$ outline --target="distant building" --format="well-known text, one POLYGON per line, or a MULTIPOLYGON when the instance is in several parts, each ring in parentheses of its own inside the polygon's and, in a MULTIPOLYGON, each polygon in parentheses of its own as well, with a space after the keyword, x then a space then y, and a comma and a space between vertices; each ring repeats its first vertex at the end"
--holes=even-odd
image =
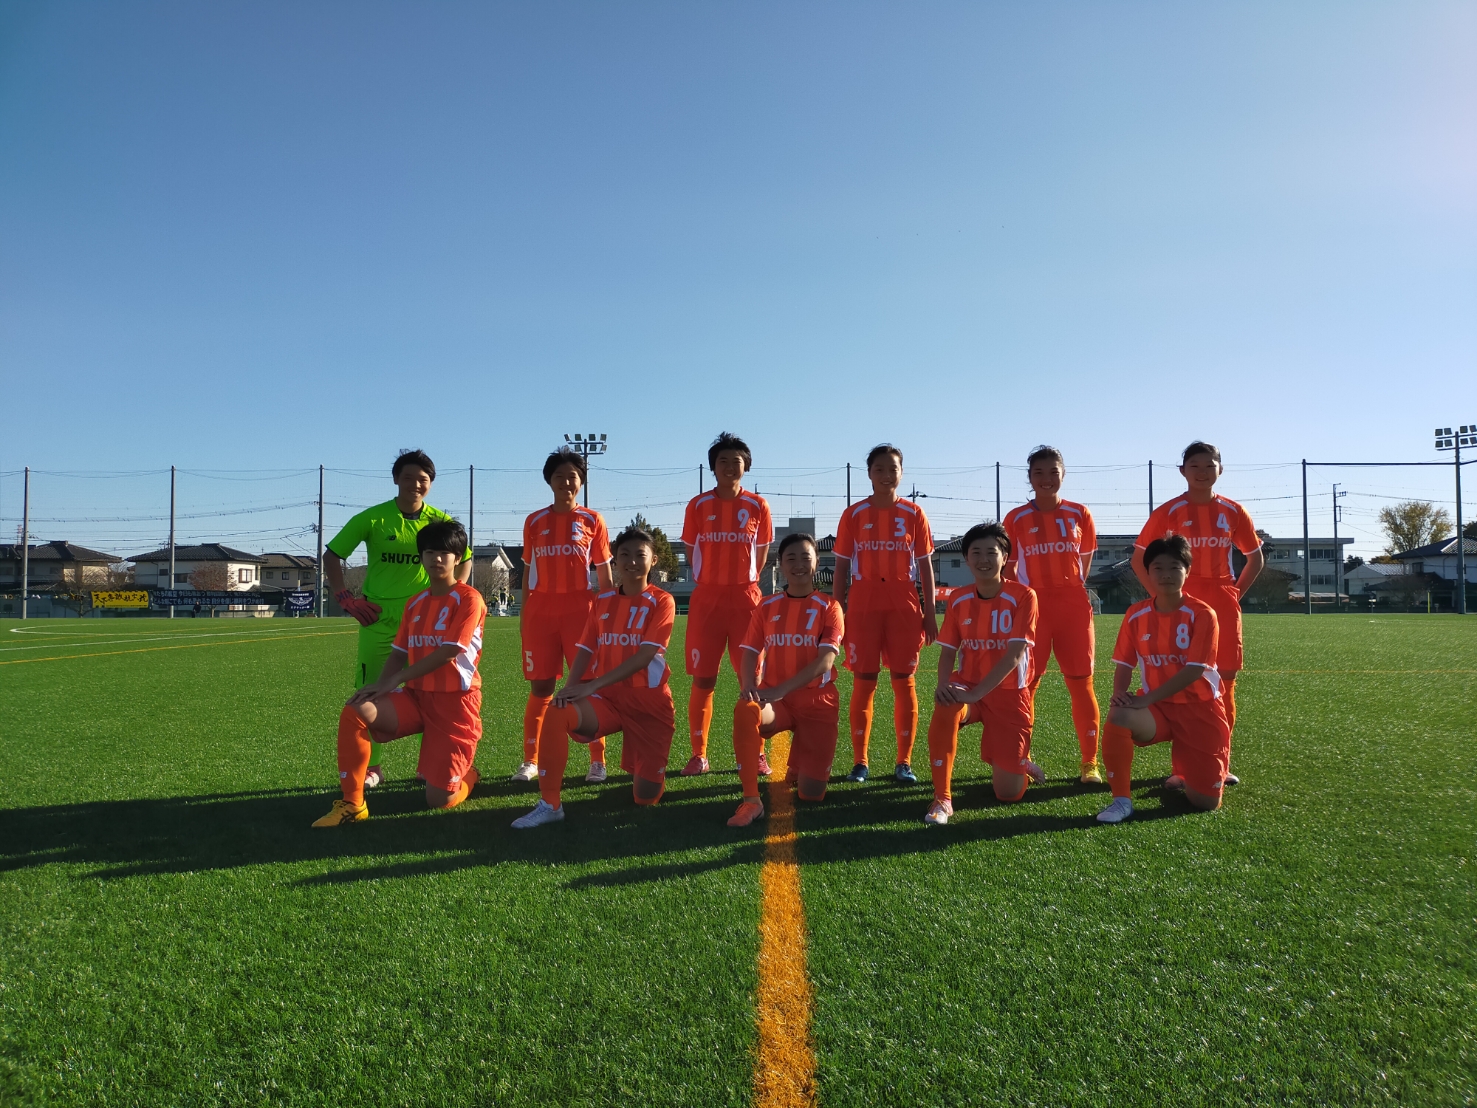
POLYGON ((261 583, 260 575, 268 560, 264 556, 251 554, 219 543, 178 545, 175 549, 175 576, 172 584, 169 578, 169 552, 168 547, 128 559, 134 563, 137 588, 184 589, 201 587, 190 580, 195 571, 211 567, 224 567, 224 591, 249 591, 261 583))
MULTIPOLYGON (((28 584, 31 592, 69 592, 108 588, 113 566, 124 561, 118 556, 94 550, 64 541, 54 541, 29 545, 28 584)), ((22 578, 22 548, 20 544, 0 544, 0 590, 19 590, 22 578)))
POLYGON ((317 563, 314 557, 281 552, 273 552, 262 555, 263 561, 259 567, 259 587, 264 591, 277 591, 288 592, 315 589, 317 581, 317 563))
MULTIPOLYGON (((1405 572, 1413 574, 1431 574, 1453 584, 1457 579, 1457 539, 1453 536, 1430 544, 1397 553, 1391 556, 1405 568, 1405 572)), ((1465 562, 1466 580, 1469 584, 1477 581, 1477 539, 1462 539, 1465 562)))

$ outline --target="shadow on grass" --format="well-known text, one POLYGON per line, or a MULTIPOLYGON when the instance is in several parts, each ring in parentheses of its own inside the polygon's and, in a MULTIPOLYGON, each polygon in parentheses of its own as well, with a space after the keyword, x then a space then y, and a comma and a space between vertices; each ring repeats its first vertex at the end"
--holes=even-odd
MULTIPOLYGON (((301 884, 329 884, 435 875, 505 863, 571 866, 607 864, 601 872, 571 875, 569 889, 680 879, 763 860, 764 824, 737 832, 724 825, 737 796, 733 784, 675 782, 660 807, 634 806, 624 775, 603 786, 568 785, 566 822, 522 833, 508 827, 512 816, 538 798, 528 787, 504 782, 480 783, 470 804, 447 813, 427 811, 421 788, 393 783, 371 793, 373 819, 339 829, 313 829, 308 824, 326 810, 332 795, 307 789, 84 803, 0 811, 0 873, 56 863, 91 867, 90 877, 107 879, 283 863, 318 863, 328 870, 299 879, 301 884)), ((1093 814, 1062 814, 1042 807, 1090 792, 1108 795, 1090 786, 1061 783, 1031 789, 1017 805, 998 803, 987 780, 966 782, 956 796, 957 821, 941 829, 921 823, 930 795, 927 787, 900 787, 889 781, 834 787, 821 804, 800 804, 797 818, 804 861, 818 863, 898 856, 1046 832, 1084 832, 1097 827, 1093 814)), ((1189 804, 1172 793, 1157 807, 1140 808, 1135 819, 1150 820, 1188 814, 1189 804)), ((1136 781, 1141 790, 1158 782, 1136 781)))

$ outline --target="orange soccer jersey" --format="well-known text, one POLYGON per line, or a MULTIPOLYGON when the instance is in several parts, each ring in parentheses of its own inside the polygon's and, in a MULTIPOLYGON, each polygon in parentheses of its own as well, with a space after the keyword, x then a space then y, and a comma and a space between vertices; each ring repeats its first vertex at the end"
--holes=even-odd
POLYGON ((847 508, 840 518, 834 548, 835 555, 849 559, 851 580, 855 582, 913 582, 917 580, 917 560, 932 555, 933 545, 928 519, 920 506, 906 499, 899 499, 895 504, 880 508, 866 498, 847 508))
POLYGON ((430 692, 464 692, 480 688, 481 681, 477 666, 482 647, 486 605, 479 593, 469 585, 458 582, 445 596, 436 596, 428 589, 411 598, 407 603, 392 648, 405 654, 407 667, 415 664, 440 647, 455 644, 462 649, 449 663, 407 683, 407 688, 430 692))
POLYGON ((1012 642, 1025 641, 1027 648, 1017 668, 996 687, 1006 689, 1025 689, 1030 686, 1032 675, 1031 652, 1036 635, 1037 599, 1031 588, 1017 582, 1006 581, 996 598, 981 598, 974 586, 953 590, 938 640, 939 644, 957 650, 957 677, 960 683, 970 686, 978 684, 1002 658, 1012 642))
POLYGON ((1187 665, 1204 667, 1204 680, 1199 680, 1161 703, 1184 704, 1220 698, 1220 679, 1216 667, 1218 634, 1216 613, 1208 604, 1184 594, 1180 607, 1170 613, 1159 612, 1152 598, 1133 604, 1123 619, 1113 653, 1115 664, 1139 669, 1143 690, 1151 691, 1163 684, 1187 665))
POLYGON ((681 541, 691 549, 693 579, 697 585, 748 585, 758 581, 760 566, 757 559, 757 547, 771 544, 775 536, 768 502, 755 493, 741 490, 737 498, 723 499, 714 492, 702 493, 687 504, 681 541))
POLYGON ((531 514, 525 521, 523 535, 523 559, 526 565, 524 587, 528 593, 565 594, 590 591, 589 567, 610 563, 612 557, 606 525, 600 513, 577 505, 570 512, 557 512, 551 506, 531 514))
MULTIPOLYGON (((758 654, 761 668, 760 684, 764 687, 774 687, 787 681, 813 661, 822 649, 839 653, 844 632, 844 617, 839 604, 823 593, 813 591, 808 597, 796 599, 783 592, 767 597, 753 614, 741 648, 758 654)), ((803 687, 810 689, 823 688, 834 682, 834 670, 829 670, 803 687)))
POLYGON ((1035 589, 1048 589, 1084 585, 1080 556, 1095 552, 1097 544, 1095 525, 1090 511, 1082 504, 1064 501, 1055 509, 1045 510, 1037 508, 1033 500, 1008 512, 1003 522, 1011 543, 1013 572, 1016 580, 1035 589))
POLYGON ((1232 548, 1248 555, 1260 547, 1261 541, 1246 510, 1235 502, 1220 496, 1203 505, 1191 503, 1187 495, 1182 495, 1154 509, 1135 543, 1135 557, 1140 558, 1150 542, 1174 534, 1182 535, 1190 544, 1194 561, 1189 576, 1233 583, 1236 578, 1232 563, 1232 548))
POLYGON ((611 688, 659 688, 667 685, 669 672, 665 654, 675 622, 675 602, 670 594, 651 585, 640 594, 632 598, 617 589, 598 594, 577 648, 590 652, 594 658, 586 674, 587 678, 612 671, 645 645, 657 645, 658 652, 646 668, 632 675, 611 688))

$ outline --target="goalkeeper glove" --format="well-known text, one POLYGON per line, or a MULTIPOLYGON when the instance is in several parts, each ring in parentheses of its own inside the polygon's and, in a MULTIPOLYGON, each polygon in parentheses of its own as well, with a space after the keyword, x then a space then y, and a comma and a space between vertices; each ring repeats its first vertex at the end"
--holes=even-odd
POLYGON ((350 590, 344 589, 335 595, 335 600, 346 614, 354 618, 363 626, 370 626, 379 620, 382 610, 380 606, 361 598, 355 597, 350 590))

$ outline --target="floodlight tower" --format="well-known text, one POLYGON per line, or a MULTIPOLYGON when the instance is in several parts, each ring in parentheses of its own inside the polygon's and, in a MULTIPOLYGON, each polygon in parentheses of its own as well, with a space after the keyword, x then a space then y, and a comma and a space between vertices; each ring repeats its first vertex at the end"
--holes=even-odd
POLYGON ((603 455, 607 449, 607 435, 591 433, 583 436, 577 433, 572 437, 568 434, 564 434, 564 439, 569 448, 582 456, 586 462, 587 473, 584 488, 585 507, 588 507, 588 466, 589 460, 592 456, 603 455))
POLYGON ((1464 446, 1477 448, 1477 424, 1460 425, 1455 435, 1450 427, 1435 429, 1435 448, 1439 451, 1454 450, 1454 461, 1456 508, 1457 594, 1456 610, 1458 614, 1466 614, 1466 571, 1464 549, 1461 480, 1461 450, 1464 446))

